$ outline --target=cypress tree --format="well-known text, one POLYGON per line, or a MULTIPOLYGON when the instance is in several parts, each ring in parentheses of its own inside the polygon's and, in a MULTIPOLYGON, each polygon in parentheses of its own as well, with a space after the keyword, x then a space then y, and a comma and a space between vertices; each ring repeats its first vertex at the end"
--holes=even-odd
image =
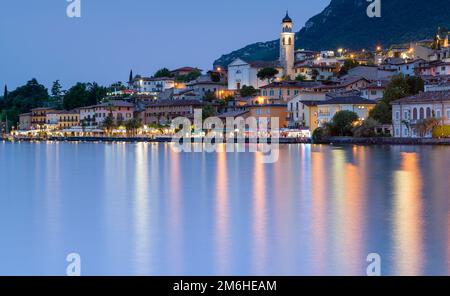
POLYGON ((130 83, 133 79, 133 72, 134 71, 130 70, 129 81, 130 83))

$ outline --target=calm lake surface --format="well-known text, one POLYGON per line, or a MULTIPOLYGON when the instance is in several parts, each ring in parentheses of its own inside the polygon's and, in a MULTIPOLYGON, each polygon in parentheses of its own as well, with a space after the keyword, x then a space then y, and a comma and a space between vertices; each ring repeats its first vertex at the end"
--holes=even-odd
POLYGON ((73 252, 80 254, 82 275, 366 275, 368 253, 379 253, 382 259, 382 274, 387 275, 450 275, 450 146, 333 146, 289 145, 281 146, 279 162, 263 165, 260 153, 174 153, 169 144, 31 143, 0 143, 0 275, 66 275, 66 256, 73 252))

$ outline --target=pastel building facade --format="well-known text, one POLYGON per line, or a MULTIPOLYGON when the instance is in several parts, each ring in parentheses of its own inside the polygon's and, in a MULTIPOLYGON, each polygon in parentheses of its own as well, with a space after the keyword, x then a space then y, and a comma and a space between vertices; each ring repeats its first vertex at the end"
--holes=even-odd
POLYGON ((369 112, 375 107, 376 103, 375 101, 356 96, 350 96, 348 97, 337 97, 333 98, 323 101, 317 103, 318 109, 318 126, 321 127, 326 123, 331 122, 335 114, 340 111, 350 111, 355 112, 358 116, 360 120, 366 120, 369 116, 369 112))
POLYGON ((423 137, 428 138, 432 137, 432 130, 427 131, 424 135, 420 133, 417 126, 423 120, 434 118, 438 120, 441 125, 450 125, 450 92, 446 91, 438 91, 436 92, 422 92, 417 95, 400 99, 392 102, 392 117, 394 137, 413 138, 423 137))

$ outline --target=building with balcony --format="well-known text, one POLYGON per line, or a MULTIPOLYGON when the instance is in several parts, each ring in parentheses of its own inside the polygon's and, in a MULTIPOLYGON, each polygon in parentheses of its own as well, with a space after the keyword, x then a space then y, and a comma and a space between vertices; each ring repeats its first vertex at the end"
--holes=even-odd
POLYGON ((167 77, 154 78, 146 77, 142 77, 138 75, 131 82, 131 86, 133 90, 141 94, 152 94, 156 95, 166 90, 171 89, 175 87, 175 79, 167 77))
POLYGON ((158 101, 147 104, 145 108, 144 119, 144 124, 170 124, 173 119, 178 117, 182 117, 193 118, 195 109, 203 109, 201 108, 207 104, 200 100, 190 100, 180 99, 178 100, 166 100, 158 101))
POLYGON ((318 82, 311 82, 289 81, 282 81, 280 82, 274 82, 261 88, 261 92, 262 96, 268 99, 268 101, 273 102, 285 103, 304 92, 320 92, 319 89, 323 85, 318 82))
POLYGON ((134 104, 132 103, 120 100, 115 100, 108 102, 102 103, 97 105, 84 108, 80 109, 80 118, 84 120, 86 115, 90 115, 94 117, 94 126, 101 126, 106 118, 110 116, 116 123, 123 122, 133 119, 134 111, 134 104))
POLYGON ((418 128, 418 124, 422 121, 432 118, 438 119, 440 125, 450 125, 450 92, 446 91, 438 91, 434 92, 422 92, 417 95, 404 98, 392 102, 392 117, 394 137, 403 137, 407 138, 412 137, 432 137, 432 130, 429 130, 424 133, 421 133, 418 128))
POLYGON ((42 107, 40 108, 35 108, 31 110, 31 129, 44 129, 47 121, 47 114, 56 111, 54 108, 42 107))
POLYGON ((61 130, 70 128, 75 126, 79 126, 80 122, 80 111, 77 109, 69 111, 63 110, 58 110, 52 111, 47 113, 46 118, 46 127, 50 129, 61 130))

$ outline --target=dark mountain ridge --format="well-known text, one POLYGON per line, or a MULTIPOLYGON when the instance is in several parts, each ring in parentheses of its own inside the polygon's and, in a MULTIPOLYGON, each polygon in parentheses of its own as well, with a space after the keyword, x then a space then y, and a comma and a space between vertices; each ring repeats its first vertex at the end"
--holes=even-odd
MULTIPOLYGON (((381 0, 381 18, 369 18, 367 14, 367 8, 370 3, 365 0, 331 0, 330 4, 319 14, 309 19, 305 25, 296 35, 296 49, 322 50, 342 48, 353 49, 374 48, 378 45, 387 46, 420 40, 433 37, 438 27, 450 28, 450 0, 381 0)), ((242 58, 247 61, 264 60, 276 60, 279 54, 279 40, 252 44, 228 54, 224 55, 214 62, 215 65, 226 66, 236 58, 242 58)), ((291 17, 295 16, 295 12, 291 11, 291 17)))

